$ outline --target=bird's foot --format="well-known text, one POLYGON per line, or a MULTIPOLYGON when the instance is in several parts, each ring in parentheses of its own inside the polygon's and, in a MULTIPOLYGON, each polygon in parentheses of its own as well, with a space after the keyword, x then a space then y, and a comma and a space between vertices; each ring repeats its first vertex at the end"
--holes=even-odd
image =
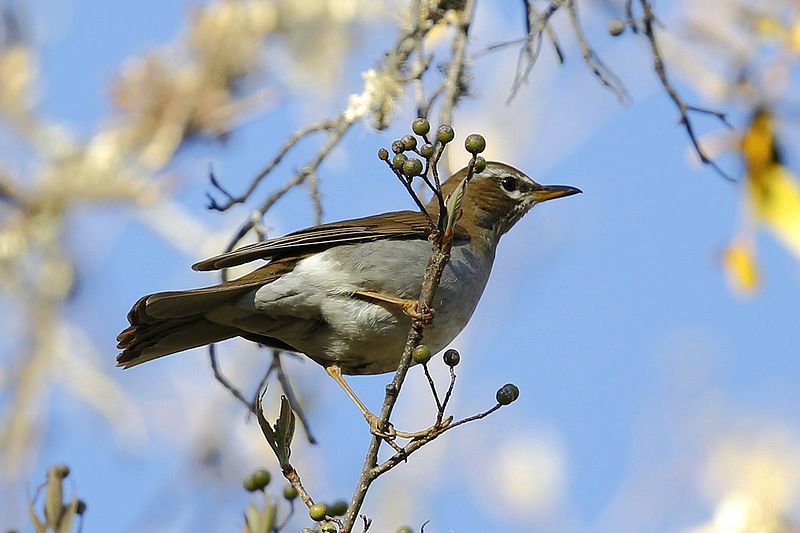
POLYGON ((380 419, 372 413, 367 413, 365 417, 373 435, 380 437, 390 442, 394 441, 396 438, 411 439, 423 439, 449 426, 454 418, 450 416, 423 430, 414 432, 397 431, 392 424, 388 422, 385 431, 380 426, 380 419))
POLYGON ((434 316, 434 310, 426 306, 421 306, 417 300, 408 300, 402 304, 403 312, 414 321, 422 323, 424 325, 429 325, 432 323, 434 316))

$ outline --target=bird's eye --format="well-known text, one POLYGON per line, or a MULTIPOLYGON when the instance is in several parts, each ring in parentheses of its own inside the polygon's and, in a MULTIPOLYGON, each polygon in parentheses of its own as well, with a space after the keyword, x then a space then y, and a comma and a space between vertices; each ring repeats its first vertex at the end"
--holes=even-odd
POLYGON ((511 192, 517 190, 518 184, 517 179, 513 177, 507 176, 502 178, 501 185, 506 191, 511 192))

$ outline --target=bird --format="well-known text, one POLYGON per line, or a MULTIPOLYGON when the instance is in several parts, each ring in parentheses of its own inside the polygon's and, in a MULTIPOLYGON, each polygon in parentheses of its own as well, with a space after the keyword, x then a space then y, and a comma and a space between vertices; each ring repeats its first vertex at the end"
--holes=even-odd
MULTIPOLYGON (((267 262, 242 277, 204 288, 154 293, 138 299, 128 314, 129 326, 118 335, 117 366, 128 368, 175 353, 240 336, 271 348, 303 354, 321 365, 357 405, 374 433, 378 434, 378 417, 368 410, 345 380, 343 375, 366 375, 386 373, 397 369, 410 328, 425 270, 433 251, 429 238, 434 230, 424 212, 405 210, 319 225, 236 249, 193 264, 195 271, 215 271, 262 260, 267 262)), ((442 350, 464 329, 477 306, 489 278, 500 238, 538 203, 583 192, 574 186, 541 185, 516 168, 493 160, 471 178, 462 201, 462 214, 453 229, 451 256, 443 272, 432 306, 435 317, 424 331, 423 341, 434 354, 442 350)), ((440 184, 443 196, 452 193, 468 176, 468 166, 440 184)), ((439 203, 435 197, 424 207, 432 220, 438 216, 439 203)))

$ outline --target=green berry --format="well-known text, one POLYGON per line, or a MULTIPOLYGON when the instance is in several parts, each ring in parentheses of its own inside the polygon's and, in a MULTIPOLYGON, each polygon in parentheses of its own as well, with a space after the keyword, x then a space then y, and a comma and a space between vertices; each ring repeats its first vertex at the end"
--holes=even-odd
POLYGON ((283 495, 286 500, 292 501, 297 498, 299 494, 296 488, 291 485, 284 486, 283 495))
POLYGON ((417 140, 414 136, 410 135, 405 135, 400 139, 403 144, 405 150, 413 150, 417 145, 417 140))
POLYGON ((507 405, 515 401, 519 396, 519 390, 517 386, 510 383, 505 385, 498 390, 496 394, 496 398, 497 402, 501 405, 507 405))
POLYGON ((427 345, 421 344, 414 348, 412 354, 412 358, 415 363, 422 364, 427 363, 431 358, 432 354, 430 349, 427 345))
POLYGON ((337 533, 337 528, 333 523, 329 522, 325 522, 320 525, 320 533, 337 533))
POLYGON ((412 124, 412 130, 415 134, 420 135, 426 135, 430 130, 430 124, 428 120, 424 118, 419 118, 414 120, 412 124))
POLYGON ((458 365, 460 361, 460 355, 458 351, 454 349, 449 349, 445 351, 443 356, 443 360, 446 365, 450 367, 454 367, 458 365))
POLYGON ((474 167, 474 171, 475 173, 479 173, 483 172, 486 168, 487 164, 486 160, 482 157, 478 156, 475 163, 474 167))
POLYGON ((331 504, 329 511, 332 516, 344 516, 347 512, 349 506, 347 502, 343 500, 337 500, 331 504))
POLYGON ((394 156, 392 163, 393 167, 397 170, 402 171, 404 163, 409 159, 404 153, 399 153, 394 156))
POLYGON ((317 503, 310 506, 309 511, 309 515, 311 519, 318 522, 324 520, 328 514, 328 510, 326 505, 321 503, 317 503))
POLYGON ((413 533, 413 529, 409 526, 405 525, 398 528, 397 529, 395 533, 413 533))
POLYGON ((384 148, 380 148, 378 151, 378 155, 379 159, 385 161, 389 159, 389 155, 388 151, 384 148))
POLYGON ((608 30, 609 34, 615 37, 621 35, 625 31, 626 27, 626 23, 622 20, 618 18, 614 18, 609 21, 608 26, 608 30))
POLYGON ((405 149, 403 142, 400 140, 394 140, 391 146, 393 152, 397 154, 402 153, 405 149))
POLYGON ((76 507, 76 511, 75 511, 77 515, 82 515, 86 512, 87 508, 87 505, 84 500, 80 499, 77 502, 76 507))
POLYGON ((445 144, 451 142, 454 138, 455 134, 453 128, 447 125, 443 125, 438 128, 437 133, 437 139, 440 143, 445 144))
POLYGON ((486 142, 483 136, 478 134, 471 134, 466 137, 465 142, 465 149, 469 152, 473 154, 477 154, 483 152, 486 147, 486 142))
POLYGON ((271 475, 269 471, 265 469, 260 469, 255 471, 246 478, 243 484, 245 490, 252 492, 259 490, 263 490, 269 483, 271 479, 271 475))
POLYGON ((423 170, 423 165, 421 161, 415 158, 411 158, 406 160, 403 164, 402 171, 405 176, 409 177, 413 177, 421 174, 423 170))
POLYGON ((429 158, 433 156, 434 152, 434 147, 430 144, 425 144, 420 147, 419 152, 423 157, 429 158))

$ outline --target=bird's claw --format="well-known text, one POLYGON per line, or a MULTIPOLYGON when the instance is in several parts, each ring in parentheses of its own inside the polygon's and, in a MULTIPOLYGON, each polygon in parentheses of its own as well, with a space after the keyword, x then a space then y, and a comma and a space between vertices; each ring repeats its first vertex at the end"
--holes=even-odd
POLYGON ((421 323, 428 326, 433 320, 434 316, 434 310, 426 306, 420 306, 419 301, 413 300, 403 305, 403 310, 406 315, 413 320, 421 323))
POLYGON ((380 419, 372 413, 367 413, 365 417, 369 425, 372 434, 384 439, 388 442, 393 442, 396 438, 413 439, 422 439, 449 426, 453 420, 453 416, 450 416, 423 430, 414 432, 405 432, 396 430, 392 424, 388 421, 385 430, 380 428, 380 419))

